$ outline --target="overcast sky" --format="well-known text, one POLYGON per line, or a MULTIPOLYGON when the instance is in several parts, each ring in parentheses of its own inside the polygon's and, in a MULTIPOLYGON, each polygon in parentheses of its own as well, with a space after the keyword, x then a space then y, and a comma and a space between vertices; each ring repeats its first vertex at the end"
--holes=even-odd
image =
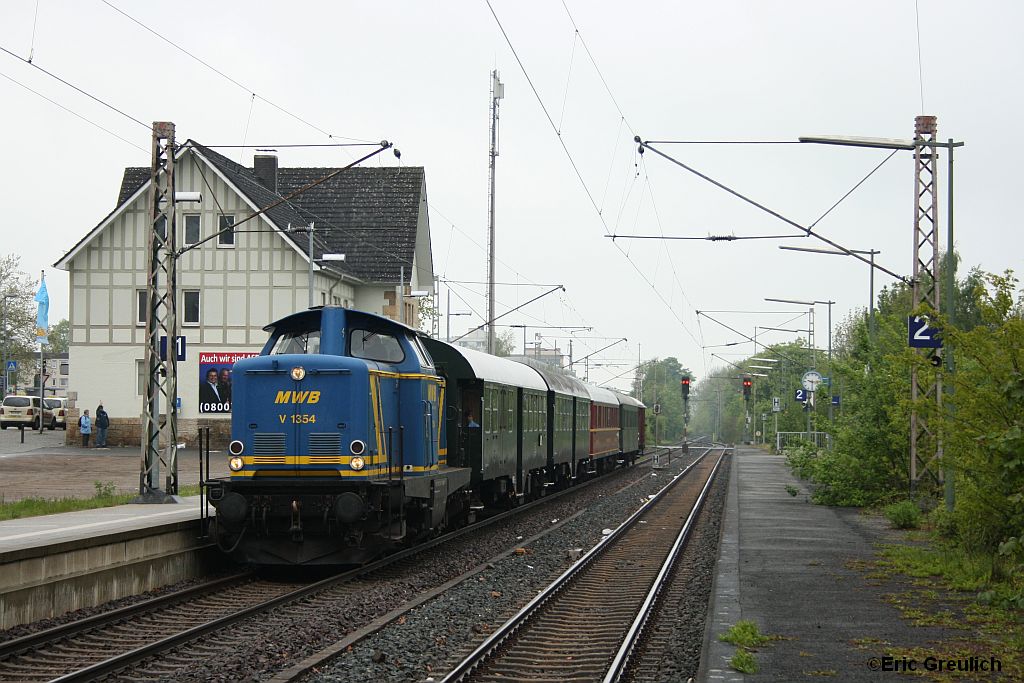
MULTIPOLYGON (((490 69, 499 69, 503 83, 497 193, 498 281, 565 285, 566 289, 506 318, 507 323, 594 327, 573 342, 576 358, 624 336, 630 340, 599 356, 607 366, 590 368, 598 383, 629 369, 639 358, 674 356, 701 377, 720 362, 710 352, 751 352, 753 345, 701 350, 743 339, 694 311, 794 311, 789 314, 713 313, 714 317, 750 335, 755 326, 806 327, 800 307, 765 304, 763 297, 834 300, 834 321, 867 304, 868 267, 851 258, 782 252, 777 244, 826 247, 810 238, 737 242, 609 240, 604 234, 777 235, 796 231, 648 151, 640 158, 631 139, 794 141, 799 135, 830 134, 911 138, 916 114, 937 115, 940 137, 966 141, 956 155, 956 244, 967 264, 997 271, 1018 266, 1024 245, 1019 210, 1019 125, 1022 103, 1022 3, 891 0, 846 4, 807 2, 492 2, 522 69, 485 0, 438 2, 142 2, 127 0, 6 0, 0 13, 0 45, 142 121, 175 121, 180 141, 265 147, 330 141, 325 134, 396 142, 404 164, 426 167, 435 271, 444 278, 480 283, 486 276, 487 179, 490 69), (113 5, 223 73, 219 75, 125 17, 113 5)), ((2 251, 21 255, 23 268, 36 276, 45 267, 51 295, 51 323, 67 315, 68 278, 51 266, 114 207, 124 166, 149 165, 149 131, 7 54, 0 53, 0 166, 2 251)), ((812 223, 888 155, 885 151, 805 145, 660 145, 665 152, 805 226, 812 223)), ((815 228, 848 248, 881 250, 878 263, 899 274, 912 271, 913 167, 911 153, 899 152, 815 228)), ((281 166, 342 165, 351 159, 349 149, 280 149, 281 166)), ((484 285, 453 283, 453 311, 484 311, 484 285)), ((539 288, 500 286, 498 312, 537 296, 539 288)), ((565 350, 568 331, 531 329, 542 334, 565 350)), ((940 163, 940 204, 945 245, 945 157, 940 163)), ((826 306, 818 314, 819 346, 825 348, 826 306)), ((482 322, 478 317, 453 317, 453 330, 482 322)), ((253 149, 224 151, 251 166, 253 149)), ((783 341, 796 335, 765 332, 765 340, 783 341)), ((879 272, 878 288, 893 279, 879 272)))

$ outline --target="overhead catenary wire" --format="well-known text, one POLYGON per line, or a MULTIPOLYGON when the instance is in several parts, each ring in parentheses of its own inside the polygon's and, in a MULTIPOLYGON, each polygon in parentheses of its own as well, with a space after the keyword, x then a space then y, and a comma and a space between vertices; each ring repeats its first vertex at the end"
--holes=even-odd
POLYGON ((249 94, 297 121, 321 133, 332 139, 342 139, 357 142, 370 143, 370 140, 337 135, 328 131, 261 95, 232 77, 168 38, 163 34, 153 29, 141 21, 118 7, 108 0, 99 0, 104 4, 156 37, 249 94))
POLYGON ((48 70, 43 68, 27 59, 23 58, 14 52, 0 45, 0 50, 17 60, 28 65, 55 80, 83 95, 97 103, 141 126, 148 130, 152 130, 152 126, 129 114, 121 109, 77 86, 58 75, 48 70))
POLYGON ((890 270, 852 251, 832 240, 823 236, 756 201, 746 196, 734 189, 720 182, 661 151, 654 147, 648 142, 640 140, 638 136, 634 141, 644 149, 648 149, 663 158, 749 204, 802 231, 809 236, 813 237, 890 275, 905 284, 909 284, 909 280, 905 277, 890 270))
POLYGON ((144 153, 148 153, 150 151, 127 139, 105 127, 91 120, 36 90, 1 72, 0 76, 45 100, 57 107, 104 132, 133 147, 144 153))
MULTIPOLYGON (((550 126, 565 154, 577 178, 607 233, 609 227, 592 192, 583 177, 577 162, 565 143, 564 137, 559 134, 558 128, 518 53, 495 10, 490 0, 485 1, 502 35, 550 126)), ((699 345, 698 339, 682 319, 676 314, 671 305, 652 282, 642 272, 636 264, 621 247, 613 242, 614 245, 666 306, 686 333, 699 345)), ((629 124, 608 87, 607 82, 598 69, 600 77, 617 109, 631 132, 635 132, 629 124)), ((593 56, 581 36, 581 43, 593 62, 593 56)), ((574 23, 574 28, 578 30, 574 23)))

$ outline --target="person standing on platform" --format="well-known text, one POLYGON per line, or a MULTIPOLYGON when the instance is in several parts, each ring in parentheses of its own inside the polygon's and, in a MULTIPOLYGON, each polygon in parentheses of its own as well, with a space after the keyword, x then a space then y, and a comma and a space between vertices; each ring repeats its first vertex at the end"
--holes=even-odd
POLYGON ((89 440, 91 433, 92 425, 88 410, 86 408, 79 420, 79 426, 82 439, 82 448, 89 448, 89 440))
POLYGON ((109 427, 109 416, 101 402, 95 412, 95 425, 96 431, 95 448, 100 449, 108 449, 106 442, 107 430, 109 427))

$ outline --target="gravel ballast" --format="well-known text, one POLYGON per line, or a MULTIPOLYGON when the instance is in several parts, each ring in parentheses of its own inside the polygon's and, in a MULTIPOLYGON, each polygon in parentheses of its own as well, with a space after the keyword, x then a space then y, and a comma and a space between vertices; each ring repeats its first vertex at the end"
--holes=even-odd
MULTIPOLYGON (((603 530, 615 527, 636 510, 646 498, 661 489, 682 467, 681 458, 673 458, 672 465, 656 472, 651 472, 635 485, 617 495, 601 496, 580 515, 554 531, 526 545, 522 554, 513 554, 489 566, 477 576, 459 585, 356 644, 335 660, 308 676, 305 680, 338 683, 372 680, 379 681, 424 681, 442 676, 495 628, 506 620, 569 566, 569 550, 576 548, 589 549, 601 539, 603 530)), ((694 616, 699 611, 700 624, 693 627, 701 634, 710 581, 702 594, 691 598, 694 616)), ((687 669, 696 670, 701 641, 698 635, 696 655, 688 657, 687 669)), ((720 502, 710 508, 711 515, 721 510, 720 502)), ((710 569, 700 572, 710 579, 710 569)), ((712 549, 709 561, 713 567, 714 554, 712 549)))

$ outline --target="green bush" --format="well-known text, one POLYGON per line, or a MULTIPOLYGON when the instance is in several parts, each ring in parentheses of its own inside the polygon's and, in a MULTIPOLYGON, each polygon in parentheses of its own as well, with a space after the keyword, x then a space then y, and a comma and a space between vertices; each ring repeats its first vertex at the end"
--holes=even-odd
POLYGON ((877 504, 887 496, 891 487, 889 469, 878 459, 860 458, 840 450, 825 452, 819 460, 814 480, 817 485, 813 497, 815 502, 828 505, 845 506, 864 506, 877 504))
POLYGON ((939 536, 949 539, 956 537, 957 533, 957 517, 953 512, 947 511, 945 507, 941 505, 934 508, 928 515, 928 521, 931 526, 939 536))
POLYGON ((914 502, 907 500, 887 505, 883 511, 885 516, 895 528, 902 529, 915 529, 919 527, 922 515, 920 510, 914 502))
POLYGON ((817 469, 818 451, 812 444, 805 442, 796 446, 785 449, 785 456, 788 464, 796 476, 802 479, 813 479, 817 469))

